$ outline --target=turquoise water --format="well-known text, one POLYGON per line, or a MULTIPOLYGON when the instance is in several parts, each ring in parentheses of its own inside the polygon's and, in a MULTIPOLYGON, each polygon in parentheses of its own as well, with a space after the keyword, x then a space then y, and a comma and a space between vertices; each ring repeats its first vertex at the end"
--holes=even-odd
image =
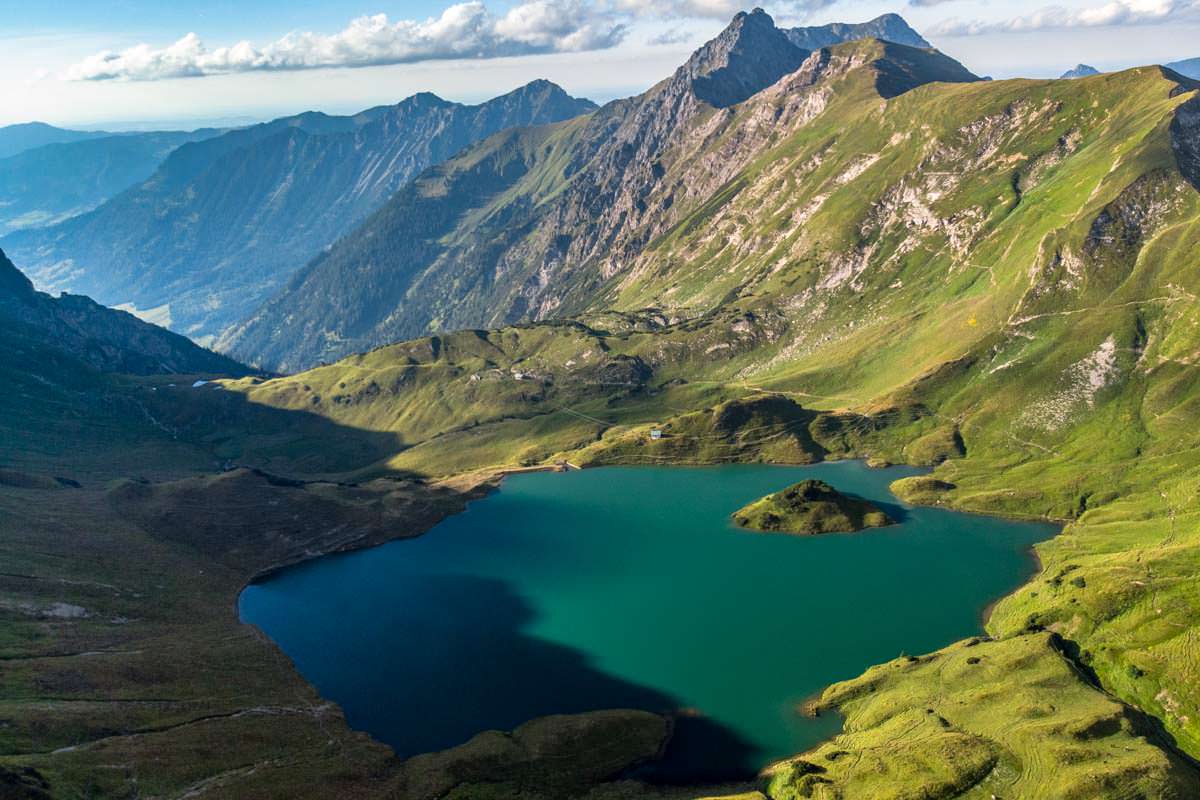
POLYGON ((454 746, 483 729, 509 729, 535 716, 617 707, 691 711, 658 774, 665 779, 709 779, 746 774, 776 758, 801 751, 837 731, 837 718, 810 720, 795 713, 796 704, 824 687, 900 654, 926 652, 979 632, 985 606, 1019 585, 1034 569, 1029 546, 1054 534, 1054 527, 902 505, 886 490, 891 481, 917 472, 906 467, 872 471, 856 461, 804 467, 618 468, 511 476, 497 492, 422 537, 306 563, 247 588, 240 599, 242 618, 267 632, 325 697, 342 705, 351 725, 391 745, 402 756, 454 746), (902 524, 870 532, 807 538, 749 533, 732 528, 728 516, 743 504, 807 477, 820 477, 844 491, 880 502, 902 524))

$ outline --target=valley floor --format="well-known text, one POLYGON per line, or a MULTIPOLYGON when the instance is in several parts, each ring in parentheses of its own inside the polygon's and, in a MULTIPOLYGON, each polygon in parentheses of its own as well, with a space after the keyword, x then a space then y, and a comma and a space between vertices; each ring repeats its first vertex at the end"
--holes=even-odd
MULTIPOLYGON (((460 781, 464 764, 482 757, 496 776, 494 750, 431 762, 399 762, 386 747, 348 728, 339 709, 318 696, 270 641, 236 619, 236 596, 250 579, 283 564, 420 533, 488 490, 501 473, 487 469, 440 481, 386 478, 350 485, 280 479, 252 469, 159 481, 87 480, 77 489, 47 476, 8 470, 0 474, 0 542, 6 567, 0 581, 4 669, 0 738, 0 776, 17 797, 435 797, 460 781)), ((962 642, 937 653, 900 659, 827 691, 810 709, 845 713, 846 732, 819 748, 768 770, 759 789, 774 800, 797 797, 1188 798, 1200 790, 1200 774, 1161 723, 1104 692, 1073 642, 1038 626, 1004 631, 1020 594, 1004 603, 989 625, 998 638, 962 642)), ((764 798, 753 788, 655 789, 631 782, 603 783, 592 758, 575 756, 591 783, 528 790, 528 781, 489 786, 487 797, 693 798, 712 795, 764 798)), ((931 479, 917 478, 898 488, 928 502, 945 502, 931 479)), ((625 742, 643 721, 617 720, 595 730, 625 742)), ((613 756, 615 765, 632 763, 658 745, 642 744, 613 756)), ((1052 552, 1077 531, 1070 529, 1046 547, 1052 552)), ((622 461, 620 445, 605 456, 599 461, 622 461)), ((1054 560, 1025 593, 1043 584, 1054 560)), ((762 451, 750 449, 739 457, 757 461, 762 451)))

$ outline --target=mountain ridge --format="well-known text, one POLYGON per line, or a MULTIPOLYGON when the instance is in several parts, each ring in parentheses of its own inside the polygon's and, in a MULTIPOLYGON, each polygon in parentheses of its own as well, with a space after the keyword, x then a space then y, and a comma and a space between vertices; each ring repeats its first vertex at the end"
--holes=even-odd
POLYGON ((797 69, 809 55, 809 51, 795 46, 785 32, 775 27, 771 18, 761 9, 737 14, 723 32, 697 50, 681 68, 691 80, 692 90, 699 99, 716 108, 723 108, 739 103, 797 69))
POLYGON ((426 93, 344 118, 309 111, 174 149, 153 176, 88 213, 49 228, 12 234, 3 240, 4 247, 25 264, 38 284, 60 290, 84 291, 105 302, 147 309, 167 307, 173 328, 206 342, 215 338, 226 325, 244 316, 291 272, 372 211, 415 172, 441 160, 482 137, 513 124, 563 119, 593 109, 593 103, 572 98, 549 82, 538 81, 473 107, 449 102, 426 93))
POLYGON ((31 149, 49 144, 77 142, 93 138, 109 137, 115 134, 101 131, 79 131, 61 128, 42 122, 19 123, 0 127, 0 159, 9 157, 31 149))
POLYGON ((170 152, 182 145, 219 135, 220 131, 213 129, 200 129, 188 132, 147 132, 91 137, 76 141, 41 145, 0 160, 0 236, 19 229, 44 227, 87 212, 126 189, 150 177, 170 152))
POLYGON ((1100 71, 1091 65, 1081 63, 1060 75, 1060 79, 1072 79, 1092 76, 1100 74, 1100 71))
POLYGON ((611 103, 579 123, 560 124, 555 130, 531 133, 527 146, 491 139, 448 163, 452 169, 436 168, 403 189, 364 225, 304 268, 265 306, 218 345, 244 359, 290 369, 423 332, 426 328, 492 325, 582 311, 690 202, 732 179, 764 139, 783 136, 789 125, 803 125, 829 101, 830 91, 819 87, 855 72, 864 78, 854 88, 885 100, 931 80, 977 81, 966 69, 939 53, 867 39, 810 54, 791 72, 780 73, 798 57, 763 11, 739 15, 721 35, 700 49, 669 78, 638 97, 611 103), (739 67, 739 53, 764 51, 764 65, 755 65, 730 80, 730 66, 739 67), (478 178, 481 165, 490 165, 499 183, 482 194, 466 184, 478 178), (693 175, 667 191, 670 168, 698 158, 693 175), (717 91, 717 107, 703 99, 717 81, 731 88, 717 91), (753 87, 758 90, 741 104, 723 105, 753 87), (297 340, 300 358, 278 355, 297 340), (341 297, 362 283, 366 295, 341 297), (738 49, 743 39, 768 46, 738 49), (713 146, 721 147, 720 156, 703 152, 713 146), (475 237, 487 241, 487 249, 474 245, 475 237), (307 297, 329 298, 318 306, 307 297), (535 189, 522 197, 520 185, 535 189), (458 273, 449 282, 445 270, 458 273))
POLYGON ((140 320, 128 313, 104 307, 83 296, 65 294, 56 298, 36 290, 32 282, 0 250, 0 317, 6 321, 3 338, 7 357, 20 359, 47 347, 102 373, 155 374, 214 374, 228 376, 249 375, 250 369, 232 359, 200 347, 184 337, 140 320))
POLYGON ((863 23, 832 23, 824 26, 798 27, 783 30, 791 42, 799 48, 810 51, 849 41, 871 38, 922 49, 932 48, 931 44, 908 24, 899 14, 887 13, 863 23))

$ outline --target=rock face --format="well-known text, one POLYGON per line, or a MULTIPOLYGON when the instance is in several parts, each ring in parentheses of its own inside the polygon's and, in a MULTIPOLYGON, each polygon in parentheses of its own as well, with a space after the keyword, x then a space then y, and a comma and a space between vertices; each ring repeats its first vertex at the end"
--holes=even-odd
POLYGON ((537 81, 477 106, 464 106, 422 92, 394 106, 374 108, 348 118, 307 113, 240 130, 177 149, 150 178, 88 213, 45 229, 22 231, 7 237, 3 246, 28 269, 38 284, 52 289, 86 293, 104 303, 164 310, 172 328, 202 341, 211 341, 228 325, 245 317, 295 270, 366 217, 414 175, 493 133, 517 125, 538 125, 567 119, 594 110, 592 102, 573 98, 548 81, 537 81))
POLYGON ((504 132, 416 178, 359 228, 299 271, 283 290, 220 343, 224 350, 260 365, 293 370, 388 342, 453 328, 489 326, 568 315, 610 298, 618 283, 636 269, 645 251, 707 202, 726 200, 741 186, 733 179, 769 145, 795 132, 821 113, 832 95, 834 83, 855 72, 879 101, 933 81, 972 81, 976 78, 955 61, 937 53, 878 41, 853 43, 804 55, 763 11, 738 15, 723 33, 700 49, 669 78, 638 97, 613 102, 588 117, 551 127, 504 132))
POLYGON ((240 376, 248 374, 248 368, 231 359, 198 346, 186 338, 140 320, 128 313, 104 307, 84 296, 66 295, 56 298, 35 290, 31 282, 0 251, 0 325, 9 355, 20 358, 25 339, 73 356, 99 371, 136 374, 211 373, 240 376))
POLYGON ((738 526, 752 530, 803 535, 855 532, 866 528, 883 527, 894 523, 886 514, 868 501, 843 495, 827 483, 817 480, 805 480, 779 492, 768 496, 746 506, 734 513, 733 518, 738 526))
POLYGON ((691 81, 692 90, 698 99, 717 108, 723 108, 740 102, 775 82, 784 75, 797 70, 810 51, 795 46, 784 32, 775 27, 770 17, 759 8, 750 13, 740 12, 720 35, 700 48, 684 66, 683 71, 691 81))
POLYGON ((1081 63, 1061 75, 1060 79, 1072 79, 1086 77, 1100 74, 1099 70, 1092 66, 1081 63))
POLYGON ((849 41, 872 38, 918 48, 929 48, 933 46, 907 24, 898 14, 888 13, 864 23, 855 24, 835 23, 823 26, 793 28, 784 31, 792 43, 805 50, 814 50, 849 41))
POLYGON ((1172 146, 1180 171, 1193 186, 1200 190, 1200 96, 1187 102, 1179 108, 1170 127, 1172 146))

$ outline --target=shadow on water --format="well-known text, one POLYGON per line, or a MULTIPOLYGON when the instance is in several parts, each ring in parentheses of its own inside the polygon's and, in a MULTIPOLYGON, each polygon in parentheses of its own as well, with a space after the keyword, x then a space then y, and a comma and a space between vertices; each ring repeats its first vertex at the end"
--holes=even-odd
MULTIPOLYGON (((274 582, 250 587, 242 597, 243 617, 267 630, 325 696, 338 698, 352 727, 370 732, 405 757, 456 746, 487 729, 510 730, 535 717, 617 708, 634 708, 672 715, 682 710, 675 697, 607 674, 580 651, 526 634, 537 616, 529 603, 503 581, 475 576, 406 574, 395 576, 399 584, 385 587, 330 585, 322 603, 307 602, 304 609, 272 600, 274 582), (344 621, 335 640, 328 638, 329 627, 313 615, 336 614, 344 621), (353 605, 375 609, 373 619, 345 613, 353 605), (376 593, 388 603, 377 603, 369 596, 376 593)), ((662 760, 639 769, 637 776, 657 782, 695 782, 745 779, 758 769, 753 748, 718 722, 685 714, 677 715, 675 733, 662 760)), ((272 579, 283 583, 305 568, 272 579)))
MULTIPOLYGON (((910 517, 910 511, 899 503, 890 502, 879 500, 871 500, 872 503, 882 511, 896 524, 902 524, 908 521, 910 517)), ((862 499, 867 499, 854 495, 848 495, 862 499)))

